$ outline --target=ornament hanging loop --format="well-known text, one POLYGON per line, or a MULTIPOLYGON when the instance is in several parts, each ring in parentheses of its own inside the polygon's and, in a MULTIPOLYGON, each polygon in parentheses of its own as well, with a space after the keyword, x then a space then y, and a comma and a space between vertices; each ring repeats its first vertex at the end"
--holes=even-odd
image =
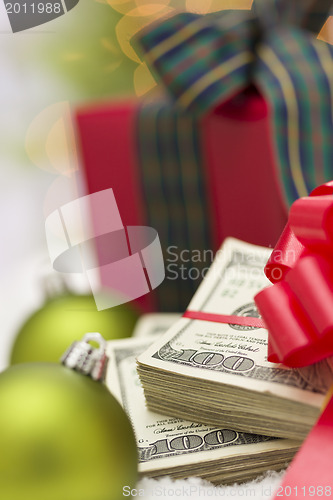
POLYGON ((102 380, 104 377, 105 370, 108 359, 106 355, 106 342, 102 335, 96 332, 85 334, 80 341, 75 341, 64 354, 61 358, 61 363, 67 367, 75 370, 96 380, 102 380), (95 349, 89 342, 92 341, 98 343, 99 347, 95 349))

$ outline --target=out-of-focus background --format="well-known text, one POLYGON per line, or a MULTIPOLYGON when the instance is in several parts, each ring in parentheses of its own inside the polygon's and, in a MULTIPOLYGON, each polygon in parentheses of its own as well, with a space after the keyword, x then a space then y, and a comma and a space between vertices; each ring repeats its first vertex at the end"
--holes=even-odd
POLYGON ((0 1, 0 55, 1 67, 0 90, 0 167, 1 171, 0 194, 0 231, 1 239, 0 280, 1 319, 0 342, 0 371, 6 366, 12 340, 24 318, 44 302, 43 277, 51 271, 46 244, 44 227, 45 217, 56 205, 60 206, 64 183, 71 190, 71 180, 80 163, 73 137, 74 132, 70 112, 79 105, 122 96, 141 96, 155 86, 154 79, 131 47, 130 40, 137 31, 150 22, 177 9, 185 9, 196 12, 206 12, 232 7, 249 8, 252 2, 248 0, 215 0, 202 2, 195 0, 108 0, 80 0, 77 6, 65 15, 36 28, 12 34, 4 3, 0 1))
MULTIPOLYGON (((0 158, 1 179, 0 186, 0 281, 1 319, 0 342, 0 371, 6 366, 11 342, 23 318, 40 305, 44 301, 43 276, 51 271, 46 244, 44 228, 45 217, 61 200, 66 190, 71 191, 71 180, 80 167, 80 155, 76 150, 71 112, 79 105, 124 96, 143 96, 156 85, 148 69, 135 53, 130 42, 137 31, 154 20, 176 10, 206 13, 232 8, 249 9, 253 0, 80 0, 76 7, 63 16, 36 28, 16 33, 12 33, 3 1, 0 5, 0 55, 1 67, 0 90, 0 135, 1 139, 0 158)), ((320 36, 329 39, 331 18, 320 36)))

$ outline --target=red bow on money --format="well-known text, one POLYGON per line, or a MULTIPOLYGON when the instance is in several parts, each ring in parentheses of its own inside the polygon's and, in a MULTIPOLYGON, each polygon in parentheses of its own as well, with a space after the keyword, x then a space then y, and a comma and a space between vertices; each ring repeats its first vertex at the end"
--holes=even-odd
MULTIPOLYGON (((274 284, 257 294, 255 300, 269 332, 268 357, 269 361, 278 361, 293 367, 308 365, 333 354, 333 180, 315 189, 309 197, 298 199, 291 207, 288 223, 277 244, 265 268, 266 275, 274 284)), ((282 496, 295 500, 301 497, 305 500, 315 497, 332 495, 332 465, 329 458, 333 451, 333 400, 331 389, 327 397, 328 403, 321 416, 293 461, 276 493, 274 500, 282 496)))
POLYGON ((313 190, 310 196, 298 199, 291 207, 288 222, 265 268, 266 276, 275 284, 263 290, 255 297, 255 301, 269 331, 268 350, 268 361, 281 362, 290 367, 298 367, 311 364, 333 354, 333 185, 333 180, 313 190))

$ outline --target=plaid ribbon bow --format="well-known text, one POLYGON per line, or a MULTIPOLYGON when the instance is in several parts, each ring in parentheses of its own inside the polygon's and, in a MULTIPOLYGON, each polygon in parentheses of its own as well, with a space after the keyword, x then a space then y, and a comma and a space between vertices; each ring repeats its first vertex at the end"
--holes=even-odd
POLYGON ((171 94, 176 105, 188 112, 203 113, 254 83, 270 103, 273 129, 281 177, 289 205, 300 196, 307 196, 312 189, 333 177, 333 47, 315 38, 306 28, 316 29, 324 23, 332 2, 324 0, 317 2, 306 0, 256 0, 252 12, 234 11, 204 16, 187 13, 179 14, 144 34, 140 41, 145 59, 171 94))
POLYGON ((272 132, 280 178, 288 205, 301 196, 307 196, 314 187, 331 179, 333 175, 333 47, 317 39, 312 32, 317 33, 327 18, 332 0, 255 0, 252 11, 227 11, 202 16, 189 13, 181 13, 143 31, 137 41, 147 62, 159 81, 163 82, 171 98, 169 102, 142 108, 139 118, 139 146, 143 175, 145 193, 156 198, 150 200, 155 212, 150 214, 150 224, 159 230, 160 218, 178 220, 179 235, 170 235, 171 227, 169 223, 164 224, 165 239, 183 241, 184 248, 211 248, 205 225, 205 212, 204 177, 201 171, 201 161, 196 134, 196 121, 200 116, 252 84, 256 86, 270 106, 272 132), (184 241, 184 231, 189 234, 191 203, 199 195, 204 209, 194 212, 195 242, 184 241), (185 204, 173 206, 172 192, 177 188, 185 204), (168 165, 163 165, 163 151, 168 151, 168 165), (191 182, 186 188, 184 177, 191 182), (155 210, 159 203, 163 210, 155 210))

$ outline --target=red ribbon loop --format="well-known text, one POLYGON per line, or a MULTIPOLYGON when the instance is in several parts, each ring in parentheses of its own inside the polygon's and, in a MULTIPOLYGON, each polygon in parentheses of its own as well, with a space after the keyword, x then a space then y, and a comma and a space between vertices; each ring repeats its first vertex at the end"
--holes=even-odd
POLYGON ((288 223, 277 244, 265 268, 266 275, 274 285, 263 290, 255 297, 255 301, 269 331, 268 350, 268 360, 274 362, 282 362, 288 366, 295 367, 303 366, 316 362, 333 354, 333 190, 333 181, 314 190, 309 197, 298 199, 291 207, 288 223))
POLYGON ((333 211, 332 196, 317 196, 302 198, 294 202, 290 210, 289 219, 290 226, 296 237, 302 245, 310 249, 321 251, 328 251, 332 252, 333 248, 333 211))

